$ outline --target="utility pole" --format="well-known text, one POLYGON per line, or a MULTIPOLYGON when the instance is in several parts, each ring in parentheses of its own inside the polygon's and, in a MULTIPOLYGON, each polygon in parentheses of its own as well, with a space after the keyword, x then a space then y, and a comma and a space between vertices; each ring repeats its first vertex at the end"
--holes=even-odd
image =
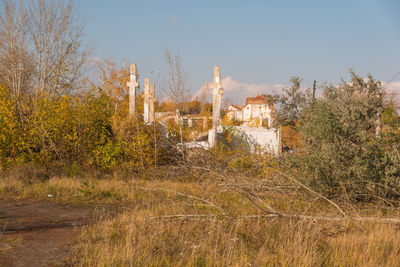
POLYGON ((314 80, 313 85, 313 102, 315 99, 316 85, 316 80, 314 80))

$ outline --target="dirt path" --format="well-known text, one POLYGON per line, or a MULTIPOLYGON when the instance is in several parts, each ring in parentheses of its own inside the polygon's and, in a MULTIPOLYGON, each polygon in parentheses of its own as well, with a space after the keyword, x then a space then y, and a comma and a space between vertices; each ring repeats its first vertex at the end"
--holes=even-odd
POLYGON ((63 265, 63 262, 71 256, 73 251, 73 246, 81 226, 98 220, 110 208, 96 208, 85 206, 79 206, 67 204, 61 204, 49 202, 25 201, 20 203, 0 202, 0 266, 46 266, 63 265))

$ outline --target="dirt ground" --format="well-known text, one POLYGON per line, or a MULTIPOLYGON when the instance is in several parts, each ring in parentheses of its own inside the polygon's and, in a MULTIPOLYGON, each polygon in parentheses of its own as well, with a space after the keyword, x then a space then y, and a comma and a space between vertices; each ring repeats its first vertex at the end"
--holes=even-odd
POLYGON ((109 208, 103 207, 97 208, 67 204, 61 204, 50 202, 27 201, 15 202, 6 202, 0 201, 0 266, 28 266, 32 267, 41 266, 64 266, 68 258, 71 257, 76 238, 82 226, 99 220, 108 213, 109 208))

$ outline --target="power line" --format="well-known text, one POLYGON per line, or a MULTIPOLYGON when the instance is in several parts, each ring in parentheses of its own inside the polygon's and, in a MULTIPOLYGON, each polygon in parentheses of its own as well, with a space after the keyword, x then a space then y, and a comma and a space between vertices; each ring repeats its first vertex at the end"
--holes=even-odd
POLYGON ((383 89, 387 88, 390 83, 400 74, 400 71, 398 71, 389 81, 385 86, 383 89))

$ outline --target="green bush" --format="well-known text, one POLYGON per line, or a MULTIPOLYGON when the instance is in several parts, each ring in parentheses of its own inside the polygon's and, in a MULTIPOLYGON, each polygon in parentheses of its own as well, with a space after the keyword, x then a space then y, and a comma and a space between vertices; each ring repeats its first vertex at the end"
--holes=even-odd
POLYGON ((296 155, 288 157, 290 162, 306 175, 305 181, 314 188, 331 197, 344 197, 356 200, 364 200, 374 198, 400 197, 396 193, 400 187, 400 169, 399 160, 400 156, 398 144, 385 135, 386 130, 382 133, 375 132, 379 124, 386 121, 380 119, 380 115, 384 111, 383 92, 382 85, 371 78, 365 80, 352 73, 352 79, 348 82, 344 82, 338 86, 327 86, 324 90, 322 98, 315 100, 301 112, 300 129, 303 141, 303 145, 296 155))

